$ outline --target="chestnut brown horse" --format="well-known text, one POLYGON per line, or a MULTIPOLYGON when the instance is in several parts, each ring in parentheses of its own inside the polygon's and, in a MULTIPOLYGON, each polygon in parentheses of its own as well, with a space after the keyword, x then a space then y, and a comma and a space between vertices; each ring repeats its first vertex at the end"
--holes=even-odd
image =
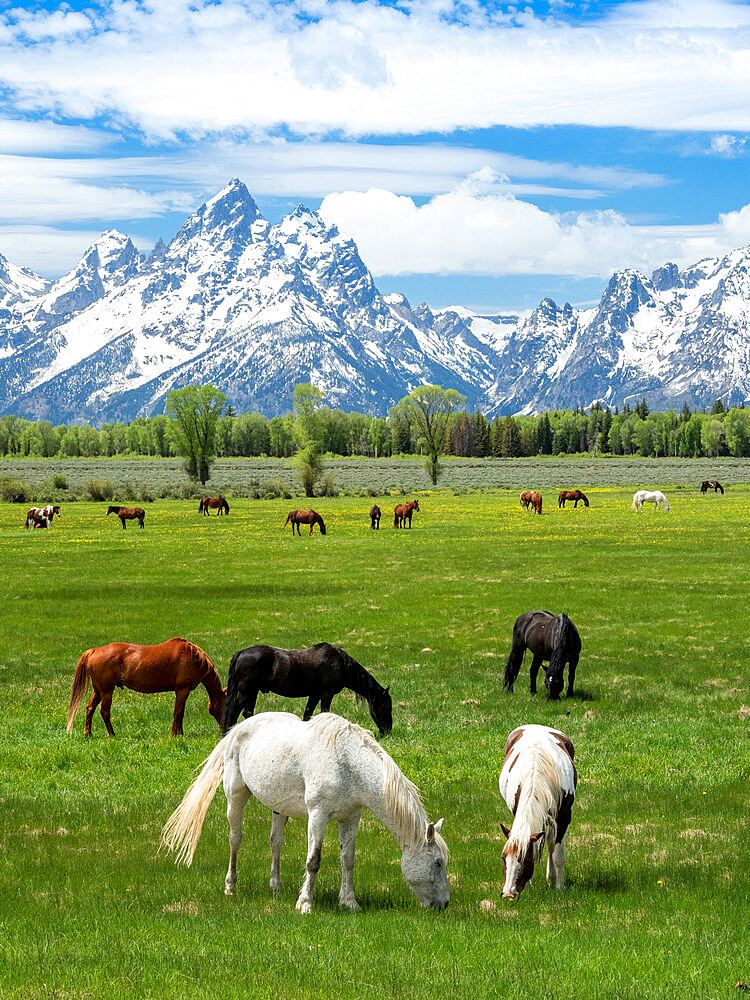
POLYGON ((724 492, 724 488, 719 482, 714 480, 715 481, 703 481, 701 485, 701 493, 703 494, 707 493, 708 490, 713 489, 716 494, 719 490, 723 496, 724 492))
POLYGON ((380 507, 374 504, 370 511, 371 525, 371 529, 375 529, 379 530, 379 526, 382 513, 380 507))
POLYGON ((520 505, 524 510, 528 510, 530 505, 533 494, 533 492, 526 490, 521 493, 520 498, 520 505))
POLYGON ((101 715, 109 735, 115 736, 109 717, 114 687, 126 687, 142 693, 175 691, 175 704, 171 736, 183 735, 183 718, 188 695, 200 684, 204 684, 209 696, 209 711, 221 727, 226 691, 210 658, 201 648, 182 638, 176 637, 157 645, 141 645, 115 642, 85 651, 79 660, 73 682, 67 721, 67 731, 72 732, 75 717, 89 681, 93 684, 93 694, 87 705, 84 730, 84 735, 90 735, 93 715, 97 706, 101 703, 101 715))
POLYGON ((541 515, 542 513, 542 495, 538 492, 531 492, 529 500, 529 505, 534 512, 541 515))
POLYGON ((126 529, 125 520, 138 520, 140 528, 144 528, 145 511, 140 508, 127 508, 110 504, 106 513, 107 517, 110 513, 114 513, 120 518, 123 529, 126 529))
POLYGON ((574 507, 577 507, 577 502, 582 501, 585 507, 589 508, 589 501, 579 488, 571 491, 567 490, 564 490, 559 493, 558 502, 558 508, 565 508, 566 501, 575 501, 574 507))
POLYGON ((301 534, 299 525, 304 524, 310 526, 309 536, 313 535, 313 528, 316 523, 318 524, 322 535, 326 535, 326 529, 322 516, 313 510, 291 510, 288 515, 284 526, 291 522, 293 536, 296 528, 297 534, 301 534))
POLYGON ((205 516, 209 516, 209 509, 217 509, 217 516, 225 514, 229 515, 229 505, 225 498, 220 496, 216 498, 205 497, 200 501, 199 510, 205 516))
POLYGON ((414 500, 395 506, 394 517, 394 528, 404 528, 408 520, 408 526, 411 530, 412 513, 420 510, 418 501, 414 500))

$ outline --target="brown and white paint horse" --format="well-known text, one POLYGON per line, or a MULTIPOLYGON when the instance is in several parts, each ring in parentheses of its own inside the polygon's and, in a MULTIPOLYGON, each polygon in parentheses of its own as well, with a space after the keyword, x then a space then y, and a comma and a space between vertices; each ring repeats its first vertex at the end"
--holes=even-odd
POLYGON ((43 507, 33 507, 28 510, 25 528, 27 529, 37 527, 48 527, 51 529, 54 516, 62 517, 59 505, 50 505, 43 507), (46 524, 42 525, 38 522, 41 518, 46 519, 46 524))
POLYGON ((707 494, 708 490, 713 489, 716 494, 719 490, 723 496, 724 492, 724 489, 721 483, 715 480, 713 481, 703 481, 701 485, 701 494, 707 494))
POLYGON ((501 826, 507 839, 502 853, 504 874, 502 895, 504 899, 515 900, 530 880, 546 841, 548 850, 547 879, 559 889, 564 889, 565 839, 569 826, 577 782, 573 743, 564 733, 542 725, 524 725, 511 732, 505 745, 505 757, 499 779, 499 791, 514 815, 512 827, 501 826))

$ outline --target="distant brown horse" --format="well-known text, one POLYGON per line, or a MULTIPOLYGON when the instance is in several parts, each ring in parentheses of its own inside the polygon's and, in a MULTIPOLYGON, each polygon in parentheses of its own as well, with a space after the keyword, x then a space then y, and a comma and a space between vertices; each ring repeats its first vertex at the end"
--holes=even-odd
POLYGON ((716 492, 720 491, 723 496, 724 492, 724 488, 719 482, 714 480, 715 481, 703 481, 701 485, 701 493, 706 494, 709 489, 713 489, 715 493, 716 492))
POLYGON ((40 527, 43 525, 35 524, 33 514, 39 518, 45 518, 47 523, 43 527, 52 528, 52 523, 55 515, 61 517, 60 506, 50 504, 43 507, 33 507, 29 509, 27 513, 26 528, 40 527))
POLYGON ((536 513, 542 515, 542 495, 538 492, 532 492, 529 502, 531 509, 536 513))
POLYGON ((379 526, 382 513, 380 507, 374 504, 370 511, 371 525, 371 529, 375 529, 379 530, 379 526))
POLYGON ((408 526, 411 530, 412 513, 420 511, 418 501, 414 500, 395 506, 394 517, 394 528, 404 528, 408 520, 408 526))
POLYGON ((575 501, 574 507, 577 507, 577 502, 582 501, 585 507, 589 508, 589 502, 586 496, 578 489, 570 491, 568 490, 564 490, 559 493, 558 502, 558 508, 564 508, 566 501, 575 501))
POLYGON ((531 503, 533 492, 528 490, 521 493, 520 498, 520 505, 523 509, 528 510, 531 503))
POLYGON ((291 522, 293 536, 295 533, 295 525, 297 534, 301 534, 299 525, 304 524, 310 526, 309 536, 313 535, 313 528, 316 523, 318 524, 322 535, 326 535, 326 529, 322 516, 313 510, 291 510, 288 515, 284 526, 291 522))
POLYGON ((209 516, 209 509, 217 509, 217 516, 225 514, 229 515, 229 505, 225 498, 220 496, 216 498, 205 497, 200 501, 199 508, 200 513, 202 510, 204 516, 209 516))
POLYGON ((142 693, 175 691, 175 704, 171 736, 183 735, 183 719, 186 701, 190 693, 200 684, 204 685, 209 695, 209 711, 221 727, 226 691, 210 658, 201 648, 182 638, 174 638, 157 645, 140 645, 117 642, 85 651, 79 660, 73 682, 67 721, 67 732, 72 731, 76 714, 90 680, 94 690, 86 709, 84 734, 90 736, 93 714, 101 701, 101 715, 109 735, 115 736, 109 717, 114 687, 126 687, 142 693))
POLYGON ((110 505, 106 513, 107 517, 110 513, 114 513, 120 518, 123 529, 126 529, 125 520, 138 520, 140 528, 144 528, 145 511, 140 508, 127 508, 114 505, 110 505))

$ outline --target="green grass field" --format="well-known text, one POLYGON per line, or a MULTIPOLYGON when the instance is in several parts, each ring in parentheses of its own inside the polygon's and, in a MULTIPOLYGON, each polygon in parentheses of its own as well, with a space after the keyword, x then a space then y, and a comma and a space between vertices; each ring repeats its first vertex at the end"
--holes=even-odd
MULTIPOLYGON (((19 506, 0 506, 0 701, 0 997, 4 998, 175 998, 478 998, 726 998, 738 996, 737 981, 750 982, 750 708, 748 615, 750 486, 733 486, 724 497, 680 491, 668 516, 629 510, 633 487, 590 490, 591 508, 558 511, 547 494, 542 518, 520 511, 516 491, 466 495, 422 494, 412 532, 392 530, 388 497, 380 533, 369 531, 368 498, 316 499, 330 533, 294 539, 281 527, 290 502, 236 501, 229 518, 201 518, 193 501, 149 504, 144 532, 103 516, 103 504, 69 504, 52 532, 24 532, 19 506), (305 869, 306 829, 300 821, 289 823, 282 862, 283 892, 276 900, 268 892, 270 813, 253 801, 247 807, 236 897, 223 896, 228 850, 222 791, 211 806, 192 869, 177 868, 158 848, 160 829, 219 735, 202 688, 190 696, 183 739, 169 739, 173 698, 116 690, 111 718, 118 738, 109 740, 97 713, 92 739, 83 739, 83 710, 70 737, 64 723, 75 664, 83 649, 117 639, 154 643, 181 634, 207 649, 224 680, 233 651, 259 641, 293 648, 326 639, 345 648, 393 690, 394 730, 383 744, 420 790, 431 818, 444 817, 453 898, 445 913, 422 912, 400 876, 398 845, 369 813, 358 833, 355 887, 363 913, 338 912, 338 848, 335 824, 327 834, 313 914, 303 918, 293 909, 305 869), (531 721, 560 727, 574 740, 580 781, 568 842, 565 892, 546 887, 543 862, 518 902, 501 901, 501 822, 510 817, 496 787, 506 736, 515 726, 531 721), (501 678, 515 616, 533 607, 569 613, 584 640, 575 698, 554 703, 529 696, 527 669, 510 697, 502 692, 501 678)), ((365 707, 342 693, 332 708, 364 725, 371 724, 365 707)), ((261 694, 258 710, 302 709, 303 704, 261 694)))

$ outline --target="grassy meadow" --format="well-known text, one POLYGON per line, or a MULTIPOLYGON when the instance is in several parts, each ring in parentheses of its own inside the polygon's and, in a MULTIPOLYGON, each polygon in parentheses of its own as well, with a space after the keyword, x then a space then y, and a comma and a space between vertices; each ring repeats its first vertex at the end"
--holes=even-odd
MULTIPOLYGON (((497 997, 566 1000, 736 997, 738 981, 750 983, 750 636, 748 632, 750 486, 733 485, 723 497, 673 490, 671 514, 633 513, 629 500, 642 478, 589 492, 591 508, 558 510, 547 492, 543 517, 520 511, 516 490, 463 495, 423 492, 412 532, 392 529, 393 498, 384 497, 381 532, 369 530, 369 498, 316 499, 329 533, 293 538, 282 526, 290 501, 235 500, 229 518, 200 517, 195 501, 148 504, 145 531, 104 516, 105 504, 70 503, 52 532, 25 532, 18 505, 0 505, 0 701, 0 998, 226 1000, 233 998, 497 997), (338 844, 335 823, 328 828, 312 915, 302 918, 294 908, 305 867, 306 824, 290 822, 282 858, 283 893, 273 900, 268 887, 270 813, 252 800, 247 806, 235 897, 223 895, 228 848, 222 791, 210 808, 192 869, 177 868, 158 848, 161 828, 219 735, 202 688, 188 699, 184 739, 169 739, 173 697, 115 690, 112 716, 117 739, 108 739, 97 711, 90 740, 83 737, 83 706, 71 736, 64 731, 70 684, 81 651, 116 639, 152 643, 183 635, 206 649, 225 681, 230 654, 256 641, 295 648, 323 640, 342 646, 393 690, 395 727, 383 744, 420 790, 431 818, 445 817, 452 899, 446 912, 422 912, 401 877, 397 844, 373 816, 365 812, 358 837, 355 888, 363 913, 338 912, 338 844), (513 727, 531 721, 562 728, 574 741, 580 783, 567 845, 566 890, 546 886, 543 861, 515 904, 501 900, 501 822, 510 817, 496 787, 505 739, 513 727), (568 612, 584 641, 575 697, 554 703, 530 696, 525 668, 511 697, 502 691, 501 678, 515 616, 533 607, 568 612)), ((343 692, 332 708, 365 726, 371 724, 365 707, 343 692)), ((304 704, 261 694, 257 710, 302 710, 304 704)))

